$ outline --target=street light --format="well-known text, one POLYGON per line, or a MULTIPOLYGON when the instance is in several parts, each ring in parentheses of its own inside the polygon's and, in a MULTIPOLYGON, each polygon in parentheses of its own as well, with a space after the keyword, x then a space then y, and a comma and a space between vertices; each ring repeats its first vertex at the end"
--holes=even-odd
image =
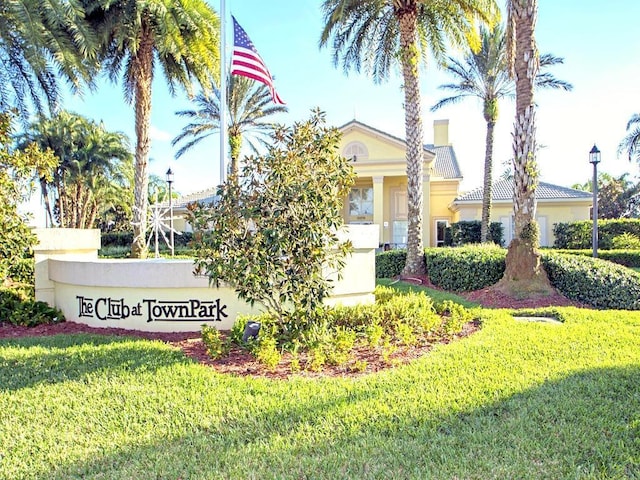
POLYGON ((172 184, 174 180, 174 174, 170 167, 166 173, 166 179, 168 186, 169 203, 170 225, 170 244, 171 256, 174 257, 174 238, 173 215, 172 188, 172 184))
POLYGON ((598 253, 597 251, 598 247, 598 226, 597 222, 598 218, 598 189, 597 166, 601 159, 601 155, 599 150, 595 144, 594 145, 589 153, 589 161, 593 166, 593 207, 592 212, 593 224, 592 241, 593 257, 597 259, 598 253))

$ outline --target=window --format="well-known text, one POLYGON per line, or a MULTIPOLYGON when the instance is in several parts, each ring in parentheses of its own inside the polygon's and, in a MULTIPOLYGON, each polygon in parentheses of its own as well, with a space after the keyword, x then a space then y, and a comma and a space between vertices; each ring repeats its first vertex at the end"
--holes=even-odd
POLYGON ((436 247, 445 247, 445 241, 446 229, 449 225, 449 220, 436 220, 436 247))
POLYGON ((357 217, 373 216, 373 187, 361 187, 359 188, 352 188, 349 194, 349 215, 357 217))
POLYGON ((357 142, 351 142, 347 145, 343 151, 343 156, 350 160, 355 161, 363 161, 368 159, 368 151, 366 147, 363 143, 355 141, 357 142))

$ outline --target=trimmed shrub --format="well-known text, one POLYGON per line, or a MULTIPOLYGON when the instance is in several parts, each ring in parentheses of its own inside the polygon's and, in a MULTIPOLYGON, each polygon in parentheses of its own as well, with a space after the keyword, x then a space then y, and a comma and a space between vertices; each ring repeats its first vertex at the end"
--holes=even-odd
POLYGON ((458 292, 478 290, 494 284, 502 278, 505 268, 506 251, 498 246, 489 244, 487 245, 477 245, 465 247, 430 248, 425 250, 427 273, 432 284, 449 291, 458 292))
POLYGON ((375 260, 376 278, 392 278, 400 275, 406 262, 406 250, 402 249, 397 249, 395 250, 391 250, 377 254, 375 260))
POLYGON ((635 250, 640 250, 640 238, 633 234, 626 232, 621 235, 614 237, 612 241, 612 249, 622 250, 626 249, 635 250))
MULTIPOLYGON (((605 260, 628 267, 635 268, 640 268, 640 250, 598 250, 598 256, 600 259, 605 260)), ((592 249, 574 250, 570 250, 553 250, 552 253, 558 253, 583 256, 592 257, 592 249)))
MULTIPOLYGON (((470 244, 478 244, 481 240, 481 221, 461 221, 451 224, 445 233, 445 246, 460 246, 470 244)), ((499 222, 491 222, 489 226, 489 240, 498 245, 503 245, 503 225, 499 222)))
POLYGON ((571 299, 586 303, 596 308, 611 309, 640 310, 640 274, 622 266, 604 260, 577 255, 573 255, 545 252, 542 256, 543 264, 551 282, 562 294, 571 299))
MULTIPOLYGON (((589 249, 592 245, 592 234, 593 222, 589 220, 583 221, 567 223, 559 223, 555 224, 553 230, 555 238, 554 244, 554 248, 561 249, 589 249)), ((613 248, 613 239, 626 233, 640 237, 640 219, 608 219, 606 220, 598 219, 598 247, 604 249, 609 249, 613 248)))

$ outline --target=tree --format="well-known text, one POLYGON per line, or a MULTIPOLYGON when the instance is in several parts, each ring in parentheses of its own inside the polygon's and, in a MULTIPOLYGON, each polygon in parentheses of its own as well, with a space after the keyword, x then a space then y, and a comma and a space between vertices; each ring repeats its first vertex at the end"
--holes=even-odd
POLYGON ((58 224, 63 227, 74 228, 92 228, 98 215, 106 208, 106 204, 112 203, 114 195, 122 195, 131 184, 126 182, 127 166, 132 160, 128 137, 121 133, 107 131, 104 126, 77 114, 62 111, 50 118, 41 117, 20 137, 19 148, 23 150, 33 143, 44 149, 50 149, 60 161, 51 179, 44 177, 39 178, 41 191, 50 225, 58 224))
POLYGON ((64 78, 73 89, 79 89, 83 81, 90 83, 93 73, 97 66, 93 57, 95 36, 84 20, 84 13, 78 0, 15 0, 0 2, 0 111, 15 107, 25 123, 28 118, 31 104, 40 113, 56 111, 59 101, 59 91, 58 76, 64 78))
POLYGON ((192 205, 190 222, 194 225, 196 252, 196 269, 206 273, 212 282, 224 281, 234 287, 239 297, 253 304, 257 302, 282 320, 297 311, 312 312, 329 293, 330 285, 325 273, 341 266, 351 243, 339 240, 336 232, 342 224, 343 199, 354 182, 354 173, 349 161, 338 154, 339 130, 325 127, 325 115, 316 110, 308 121, 294 124, 291 128, 277 127, 266 155, 248 158, 237 182, 227 182, 218 188, 218 200, 215 206, 192 205))
POLYGON ((618 154, 626 153, 630 162, 633 161, 640 162, 640 114, 633 114, 629 120, 626 127, 627 134, 620 143, 618 149, 618 154))
MULTIPOLYGON (((477 51, 470 47, 462 61, 449 56, 444 68, 457 82, 443 85, 438 88, 455 92, 453 96, 443 98, 430 109, 434 111, 447 105, 456 103, 467 97, 474 97, 480 99, 483 105, 483 116, 486 123, 486 131, 481 229, 481 242, 486 242, 488 238, 491 211, 494 132, 499 113, 499 100, 506 97, 514 97, 514 84, 509 74, 509 69, 506 57, 506 39, 503 27, 497 26, 492 29, 484 27, 480 28, 481 48, 477 51)), ((535 87, 540 88, 553 88, 568 91, 572 89, 572 85, 567 82, 556 79, 551 73, 542 71, 546 67, 563 63, 563 59, 549 54, 540 57, 540 69, 535 80, 535 87)))
POLYGON ((397 62, 402 70, 403 81, 405 117, 408 208, 407 260, 403 273, 421 275, 425 273, 422 232, 424 150, 418 63, 426 61, 428 50, 437 60, 444 57, 446 42, 461 45, 470 38, 473 31, 472 19, 479 18, 490 23, 498 19, 498 11, 494 0, 451 0, 446 2, 433 0, 325 0, 323 4, 325 26, 321 36, 320 45, 325 46, 333 38, 334 63, 338 65, 341 60, 345 73, 352 69, 359 72, 362 66, 373 75, 374 81, 379 82, 388 78, 390 67, 397 62))
POLYGON ((11 150, 11 115, 3 112, 0 116, 0 193, 2 200, 0 204, 0 229, 3 233, 0 239, 0 282, 4 283, 7 279, 9 268, 25 255, 36 242, 36 239, 26 222, 26 218, 18 212, 18 206, 27 199, 30 192, 30 180, 36 171, 39 176, 50 177, 57 160, 50 150, 42 150, 32 144, 23 151, 11 150))
MULTIPOLYGON (((232 178, 238 174, 238 162, 243 141, 247 141, 248 145, 254 154, 258 154, 258 145, 264 146, 275 126, 266 119, 276 114, 289 111, 286 106, 272 103, 272 96, 268 87, 249 78, 230 74, 227 83, 228 114, 229 118, 227 123, 231 162, 231 172, 232 178), (253 136, 258 143, 252 142, 253 136)), ((193 98, 198 110, 185 110, 176 112, 176 115, 189 119, 190 123, 183 128, 181 133, 173 139, 172 145, 175 146, 185 140, 189 140, 176 153, 176 159, 180 157, 194 146, 204 139, 219 131, 220 125, 220 95, 219 90, 212 86, 213 96, 202 92, 193 98)))
POLYGON ((204 0, 133 0, 125 1, 99 0, 87 0, 87 18, 98 34, 99 58, 110 80, 116 81, 121 74, 126 102, 134 104, 136 140, 135 157, 134 204, 133 214, 134 236, 131 256, 138 258, 146 256, 146 243, 148 192, 148 166, 150 143, 149 131, 150 123, 152 84, 155 66, 161 67, 172 94, 180 86, 192 95, 192 82, 195 77, 204 90, 208 88, 212 79, 219 75, 219 55, 218 42, 219 20, 215 13, 204 0))
MULTIPOLYGON (((620 177, 614 177, 606 173, 598 173, 598 219, 605 219, 630 218, 637 218, 640 214, 640 182, 635 184, 627 178, 629 173, 622 174, 620 177)), ((583 184, 576 184, 572 188, 593 192, 593 182, 590 180, 583 184)))
POLYGON ((537 294, 551 294, 553 290, 542 266, 538 249, 539 237, 539 229, 535 219, 535 192, 538 180, 535 107, 534 98, 535 81, 538 74, 540 62, 534 35, 534 30, 537 17, 537 0, 507 0, 508 13, 507 50, 511 74, 515 78, 516 98, 516 116, 513 135, 514 155, 513 159, 514 183, 514 238, 508 247, 505 272, 497 288, 511 295, 517 296, 537 294))

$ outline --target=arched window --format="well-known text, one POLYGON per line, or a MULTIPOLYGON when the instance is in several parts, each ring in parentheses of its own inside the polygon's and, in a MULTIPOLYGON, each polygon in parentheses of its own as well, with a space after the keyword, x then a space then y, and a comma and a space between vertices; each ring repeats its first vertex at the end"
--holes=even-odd
POLYGON ((350 160, 355 161, 364 161, 368 159, 368 151, 366 147, 363 143, 356 141, 348 143, 343 151, 343 156, 350 160))

